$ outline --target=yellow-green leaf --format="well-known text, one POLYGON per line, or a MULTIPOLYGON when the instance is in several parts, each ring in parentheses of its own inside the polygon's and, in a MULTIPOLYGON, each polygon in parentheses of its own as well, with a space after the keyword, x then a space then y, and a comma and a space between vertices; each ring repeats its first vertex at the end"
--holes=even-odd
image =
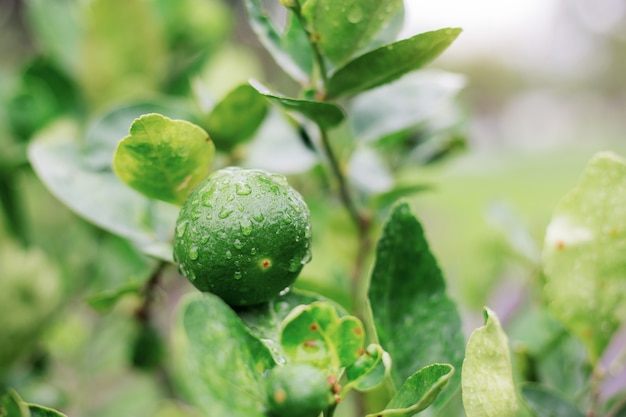
POLYGON ((519 406, 513 381, 512 368, 507 337, 503 330, 495 313, 486 307, 484 311, 485 325, 475 330, 470 337, 466 350, 466 355, 462 369, 462 391, 463 403, 467 417, 515 417, 519 406))
POLYGON ((189 122, 178 120, 173 120, 158 114, 147 114, 135 120, 130 129, 130 135, 121 140, 115 152, 113 166, 114 172, 130 186, 148 197, 179 205, 184 202, 189 192, 203 179, 208 175, 210 165, 214 157, 215 147, 209 135, 201 128, 189 122))
POLYGON ((626 161, 614 153, 604 152, 596 155, 590 162, 577 186, 559 202, 547 229, 543 253, 544 272, 546 276, 545 296, 555 317, 584 343, 593 362, 598 360, 616 330, 626 317, 626 259, 624 255, 626 248, 626 161))

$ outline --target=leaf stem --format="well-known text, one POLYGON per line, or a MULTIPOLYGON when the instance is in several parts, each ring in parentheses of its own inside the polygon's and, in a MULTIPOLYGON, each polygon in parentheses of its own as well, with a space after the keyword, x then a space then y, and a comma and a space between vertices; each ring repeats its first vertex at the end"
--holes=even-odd
MULTIPOLYGON (((143 301, 139 307, 135 312, 134 317, 140 326, 149 327, 153 325, 152 307, 156 299, 156 292, 161 282, 164 270, 170 263, 161 260, 154 270, 151 276, 142 289, 141 294, 143 297, 143 301)), ((178 396, 168 369, 163 364, 159 364, 157 368, 154 370, 166 394, 171 398, 177 398, 178 396)))
POLYGON ((326 86, 328 82, 328 70, 321 49, 319 48, 318 35, 309 31, 305 20, 301 13, 301 8, 299 3, 292 9, 298 19, 306 34, 313 52, 317 71, 321 80, 322 87, 321 92, 318 88, 317 82, 313 82, 313 86, 317 93, 316 98, 324 102, 326 95, 326 86))
POLYGON ((600 386, 602 381, 604 377, 604 372, 600 364, 596 364, 593 370, 590 383, 591 387, 591 404, 589 409, 586 414, 586 417, 596 417, 600 406, 600 386))

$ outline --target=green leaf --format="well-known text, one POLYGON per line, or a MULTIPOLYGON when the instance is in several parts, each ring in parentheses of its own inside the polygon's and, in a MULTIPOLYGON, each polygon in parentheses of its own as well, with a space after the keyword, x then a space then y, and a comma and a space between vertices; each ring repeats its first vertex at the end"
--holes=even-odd
POLYGON ((577 186, 558 203, 546 233, 543 252, 543 263, 546 282, 544 293, 553 314, 570 331, 583 341, 593 364, 597 362, 620 324, 626 317, 626 260, 623 248, 626 242, 626 162, 616 154, 605 152, 598 154, 591 160, 577 186))
POLYGON ((10 390, 0 397, 0 416, 5 417, 30 417, 30 412, 28 407, 14 390, 10 390))
POLYGON ((384 351, 380 345, 374 344, 370 344, 365 350, 363 354, 351 365, 346 368, 346 376, 348 381, 343 390, 354 388, 360 391, 367 391, 377 387, 389 376, 391 368, 391 358, 388 353, 384 351))
POLYGON ((342 122, 345 116, 343 110, 337 105, 325 102, 288 98, 274 93, 257 81, 251 79, 250 83, 259 93, 282 106, 284 109, 297 112, 313 121, 321 127, 326 128, 334 127, 342 122))
POLYGON ((206 122, 207 129, 209 132, 218 149, 229 152, 237 145, 243 143, 252 137, 255 132, 262 123, 267 113, 268 103, 254 88, 246 84, 237 87, 226 95, 213 109, 206 122))
POLYGON ((307 0, 302 7, 302 15, 305 19, 312 37, 317 42, 325 57, 329 59, 336 64, 340 64, 344 62, 369 43, 382 28, 403 6, 403 0, 307 0))
POLYGON ((280 338, 280 343, 286 355, 295 363, 306 363, 328 371, 333 374, 337 374, 341 368, 353 364, 363 353, 364 331, 362 323, 355 316, 344 316, 340 318, 332 304, 324 302, 315 302, 309 305, 302 305, 297 307, 285 318, 280 338))
POLYGON ((338 305, 317 294, 295 289, 291 289, 290 291, 273 299, 268 302, 245 308, 237 311, 237 313, 253 334, 263 341, 270 350, 277 363, 287 361, 287 358, 280 344, 280 334, 282 329, 283 321, 295 307, 302 305, 307 305, 317 301, 322 301, 332 304, 340 316, 348 314, 338 305))
POLYGON ((515 417, 519 407, 514 385, 509 351, 508 340, 495 313, 486 307, 484 311, 485 325, 472 333, 467 345, 466 357, 463 363, 462 374, 463 403, 467 417, 515 417))
POLYGON ((38 405, 32 404, 28 404, 29 411, 31 417, 66 417, 65 415, 56 410, 46 407, 38 405))
MULTIPOLYGON (((295 80, 304 84, 308 83, 310 75, 312 71, 312 52, 309 45, 308 48, 309 52, 304 52, 308 49, 299 49, 295 58, 290 55, 289 51, 293 51, 293 32, 286 35, 288 39, 283 39, 283 37, 276 28, 270 17, 264 10, 259 0, 245 0, 244 2, 248 15, 248 19, 252 29, 261 43, 272 56, 279 66, 295 80), (310 54, 310 57, 305 56, 310 54)), ((288 28, 290 32, 296 29, 296 27, 288 28)))
POLYGON ((457 37, 462 30, 458 28, 447 28, 435 31, 427 32, 381 47, 356 58, 334 72, 328 80, 327 89, 327 96, 334 99, 341 96, 355 94, 391 82, 412 71, 419 69, 433 60, 445 50, 457 37))
POLYGON ((524 400, 537 417, 584 417, 584 414, 574 405, 568 401, 559 394, 547 388, 537 384, 524 384, 521 389, 524 400))
POLYGON ((263 373, 272 368, 275 364, 271 354, 264 344, 251 333, 231 308, 218 297, 208 293, 200 294, 196 293, 186 298, 180 307, 175 327, 175 353, 178 375, 192 402, 207 415, 220 415, 236 417, 265 417, 265 406, 266 394, 263 373))
POLYGON ((406 381, 387 405, 383 411, 366 416, 369 417, 387 416, 398 417, 410 417, 418 413, 433 404, 443 390, 447 387, 450 380, 454 373, 454 369, 451 365, 445 364, 433 364, 421 369, 407 379, 406 381))
POLYGON ((71 209, 94 224, 129 240, 145 253, 167 261, 172 262, 171 236, 179 210, 171 205, 149 200, 125 185, 111 171, 94 171, 84 163, 79 144, 76 126, 66 121, 59 121, 35 137, 30 144, 28 151, 29 159, 38 176, 50 191, 61 201, 71 209))
MULTIPOLYGON (((455 304, 447 297, 444 279, 435 259, 429 250, 421 225, 411 212, 407 204, 403 203, 394 207, 385 225, 376 250, 376 258, 369 291, 370 303, 380 343, 393 359, 392 377, 397 386, 419 369, 433 363, 449 363, 456 369, 460 369, 463 360, 465 340, 461 326, 461 321, 455 304)), ((457 372, 450 381, 450 387, 438 402, 443 403, 460 386, 460 376, 457 372)))
POLYGON ((464 80, 462 76, 441 71, 421 71, 410 74, 391 84, 357 95, 350 103, 349 113, 351 116, 349 121, 352 132, 358 141, 373 142, 395 133, 415 128, 435 116, 450 103, 453 98, 464 87, 464 80))
POLYGON ((136 119, 130 128, 130 135, 121 140, 114 155, 113 170, 127 184, 149 197, 175 204, 182 205, 190 191, 203 179, 208 175, 210 165, 214 157, 215 147, 208 134, 201 128, 191 123, 180 120, 173 120, 158 114, 149 114, 136 119))

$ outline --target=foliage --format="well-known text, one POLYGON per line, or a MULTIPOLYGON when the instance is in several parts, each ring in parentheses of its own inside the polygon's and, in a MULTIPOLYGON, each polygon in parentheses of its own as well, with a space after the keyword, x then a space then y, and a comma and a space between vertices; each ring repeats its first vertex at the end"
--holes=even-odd
MULTIPOLYGON (((0 191, 4 222, 0 226, 0 311, 0 332, 11 341, 0 349, 0 416, 63 416, 48 405, 72 415, 186 417, 200 415, 259 416, 457 416, 616 416, 623 411, 624 397, 603 398, 604 357, 625 319, 624 242, 626 162, 613 152, 598 153, 589 164, 577 186, 561 200, 546 231, 542 257, 522 225, 505 208, 495 210, 508 238, 477 263, 514 259, 525 265, 533 298, 505 322, 490 308, 483 309, 485 323, 466 340, 461 322, 467 309, 453 292, 427 240, 428 229, 414 213, 422 200, 414 198, 433 188, 427 169, 464 146, 462 117, 454 100, 465 82, 457 75, 425 68, 455 41, 462 29, 445 28, 398 39, 405 6, 400 0, 243 0, 248 23, 267 55, 260 58, 245 49, 247 64, 229 61, 239 48, 225 23, 236 13, 219 0, 143 1, 91 0, 87 2, 27 0, 25 13, 28 30, 42 51, 16 70, 14 88, 0 93, 7 112, 0 122, 0 138, 7 151, 0 158, 0 191), (235 197, 226 195, 222 206, 193 211, 195 191, 220 179, 210 175, 228 166, 261 169, 285 175, 309 207, 273 205, 283 213, 277 221, 290 222, 289 210, 311 213, 313 257, 292 286, 266 302, 248 306, 234 305, 214 294, 197 290, 177 273, 190 274, 172 257, 180 209, 192 221, 221 215, 235 197), (263 66, 284 71, 265 80, 256 59, 274 58, 263 66), (33 213, 22 207, 32 187, 33 213), (94 401, 83 400, 97 391, 94 401)), ((279 248, 272 225, 254 242, 279 248)), ((246 220, 257 207, 234 206, 246 220)), ((302 232, 308 262, 311 234, 302 232)), ((234 228, 209 231, 233 238, 234 228)))

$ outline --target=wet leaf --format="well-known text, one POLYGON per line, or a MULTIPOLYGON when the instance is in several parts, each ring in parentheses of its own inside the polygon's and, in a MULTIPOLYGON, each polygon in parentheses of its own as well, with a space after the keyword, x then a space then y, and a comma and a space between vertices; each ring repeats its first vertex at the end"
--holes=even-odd
POLYGON ((484 313, 485 319, 485 325, 475 330, 468 341, 466 355, 462 369, 462 379, 463 403, 467 417, 515 417, 519 407, 514 386, 508 340, 495 313, 485 307, 484 313))
POLYGON ((302 14, 306 21, 313 38, 317 42, 325 57, 336 64, 340 64, 344 62, 369 43, 381 29, 403 6, 402 0, 307 0, 302 7, 302 14))
POLYGON ((626 260, 623 255, 626 248, 626 165, 622 158, 612 153, 604 152, 596 155, 590 162, 577 186, 558 203, 546 233, 543 252, 543 263, 546 282, 544 293, 553 314, 569 330, 584 342, 593 364, 599 359, 617 329, 626 317, 626 260))
POLYGON ((244 4, 246 8, 249 22, 258 39, 272 56, 279 66, 294 79, 302 83, 307 83, 309 79, 312 68, 312 52, 310 48, 302 48, 297 49, 297 54, 293 58, 289 52, 294 52, 294 31, 296 27, 288 27, 288 32, 284 39, 282 34, 277 30, 274 23, 269 16, 263 9, 260 0, 245 0, 244 4))
POLYGON ((334 127, 343 121, 344 117, 343 110, 337 105, 325 102, 297 99, 285 97, 271 91, 260 83, 252 79, 251 85, 261 94, 281 106, 286 110, 293 111, 299 113, 313 121, 321 127, 326 128, 334 127))
POLYGON ((179 205, 183 203, 192 189, 207 176, 216 149, 208 134, 201 128, 191 123, 180 120, 173 120, 158 114, 147 114, 135 120, 130 128, 130 135, 121 140, 114 155, 113 170, 124 182, 148 197, 179 205))
POLYGON ((206 125, 209 132, 218 149, 228 152, 232 150, 237 145, 245 142, 252 137, 255 132, 262 123, 267 113, 268 103, 251 85, 243 84, 230 91, 213 109, 207 118, 206 125))
POLYGON ((353 364, 346 368, 346 375, 348 382, 344 388, 346 390, 352 388, 362 391, 367 391, 373 389, 379 385, 389 376, 391 368, 391 358, 388 353, 384 351, 380 345, 375 344, 371 344, 364 350, 364 354, 359 357, 353 364))
POLYGON ((266 399, 264 372, 274 367, 275 363, 267 347, 251 333, 231 308, 218 297, 209 293, 196 294, 187 297, 180 306, 175 328, 175 354, 178 376, 191 401, 207 415, 220 415, 236 417, 265 417, 266 399))
POLYGON ((280 339, 280 343, 285 353, 290 360, 296 363, 307 363, 336 375, 340 369, 354 363, 363 353, 364 331, 362 323, 355 316, 346 316, 340 317, 332 304, 324 302, 315 302, 308 305, 301 305, 292 310, 284 320, 280 339))
POLYGON ((418 413, 433 404, 440 394, 447 386, 454 372, 454 368, 447 364, 433 364, 421 369, 407 379, 406 381, 387 405, 383 411, 366 416, 369 417, 377 417, 381 416, 400 417, 410 417, 418 413))
MULTIPOLYGON (((412 214, 407 204, 403 203, 394 207, 385 225, 376 250, 376 259, 369 291, 370 302, 380 343, 393 359, 392 376, 396 386, 400 386, 406 379, 420 369, 433 363, 449 363, 456 369, 460 369, 463 360, 465 340, 461 326, 461 320, 454 302, 447 297, 445 281, 424 237, 424 233, 419 222, 412 214)), ((441 396, 438 404, 444 402, 461 385, 458 373, 451 377, 449 389, 441 396)))
POLYGON ((454 28, 446 28, 417 35, 413 37, 392 43, 369 52, 356 58, 334 72, 328 80, 327 89, 328 98, 335 98, 346 95, 352 95, 393 81, 408 73, 424 66, 441 54, 457 37, 462 29, 454 28))

